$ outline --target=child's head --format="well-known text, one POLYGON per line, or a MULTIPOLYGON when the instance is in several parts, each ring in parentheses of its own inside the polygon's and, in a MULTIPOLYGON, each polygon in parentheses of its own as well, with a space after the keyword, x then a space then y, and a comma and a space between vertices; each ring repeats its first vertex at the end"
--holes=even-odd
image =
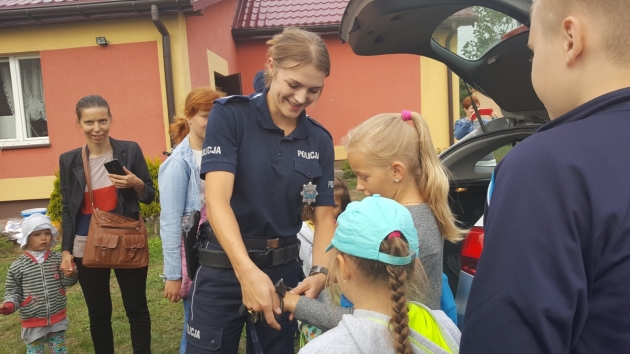
POLYGON ((333 212, 335 219, 345 210, 347 206, 351 201, 347 183, 341 178, 335 175, 334 182, 334 199, 335 203, 333 212))
POLYGON ((478 108, 480 106, 480 102, 478 98, 477 97, 473 95, 471 100, 470 96, 465 97, 463 101, 462 102, 462 106, 468 117, 470 118, 474 112, 474 109, 472 103, 473 101, 478 108))
POLYGON ((418 287, 422 287, 426 281, 422 268, 417 258, 419 250, 418 237, 410 212, 404 207, 393 200, 374 195, 359 202, 349 203, 347 210, 338 218, 338 225, 331 243, 326 250, 335 249, 336 253, 329 277, 329 284, 337 283, 340 289, 347 298, 356 305, 365 301, 366 297, 380 296, 389 298, 391 307, 390 322, 397 352, 401 353, 406 348, 410 348, 407 310, 406 304, 410 300, 418 300, 419 294, 418 287))
POLYGON ((22 249, 24 249, 37 252, 44 251, 55 246, 56 242, 55 238, 58 234, 57 229, 53 226, 49 217, 39 213, 35 213, 23 219, 21 226, 23 236, 20 240, 20 245, 22 249))
POLYGON ((178 144, 191 132, 199 137, 203 141, 205 134, 205 130, 209 113, 212 108, 214 101, 224 96, 223 92, 215 90, 210 87, 199 87, 190 91, 186 98, 183 112, 185 117, 176 117, 174 123, 169 126, 169 133, 175 144, 178 144))
POLYGON ((311 205, 304 204, 302 214, 302 221, 307 222, 305 221, 309 221, 313 222, 314 220, 314 210, 313 206, 309 206, 311 205))
POLYGON ((448 203, 449 182, 446 171, 439 159, 431 138, 429 129, 424 119, 417 113, 403 110, 403 113, 380 114, 367 120, 351 130, 342 140, 347 151, 349 164, 357 176, 357 189, 366 195, 379 194, 384 197, 393 199, 399 202, 411 191, 417 191, 431 209, 437 220, 442 236, 451 241, 459 240, 463 232, 456 225, 448 203))
POLYGON ((532 83, 537 94, 546 107, 552 119, 557 117, 598 96, 630 85, 629 73, 630 61, 630 22, 627 17, 629 6, 627 0, 538 0, 533 3, 531 25, 528 45, 534 52, 532 63, 532 83))

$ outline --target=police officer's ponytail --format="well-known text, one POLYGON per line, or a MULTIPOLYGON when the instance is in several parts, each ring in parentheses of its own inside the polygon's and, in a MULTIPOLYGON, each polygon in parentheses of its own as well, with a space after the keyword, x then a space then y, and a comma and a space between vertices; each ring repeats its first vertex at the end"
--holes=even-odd
POLYGON ((175 122, 169 126, 169 135, 175 144, 179 144, 190 132, 188 118, 193 117, 199 111, 210 111, 215 100, 224 96, 224 93, 213 89, 210 87, 200 87, 192 90, 187 96, 183 112, 184 117, 175 117, 175 122))
MULTIPOLYGON (((281 68, 289 68, 288 63, 307 64, 311 64, 316 68, 324 73, 327 78, 329 76, 331 67, 329 55, 327 48, 322 39, 316 34, 293 27, 287 27, 281 33, 277 34, 265 43, 268 45, 267 58, 272 58, 275 66, 281 68)), ((270 72, 268 67, 265 73, 265 82, 268 87, 273 80, 273 73, 270 72)))

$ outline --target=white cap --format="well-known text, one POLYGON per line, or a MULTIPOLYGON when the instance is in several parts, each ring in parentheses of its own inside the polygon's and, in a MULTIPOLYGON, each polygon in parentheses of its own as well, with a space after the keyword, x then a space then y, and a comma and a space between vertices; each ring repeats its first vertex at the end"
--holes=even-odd
POLYGON ((56 236, 58 236, 58 231, 52 224, 50 217, 39 213, 35 213, 23 219, 21 225, 22 233, 23 237, 19 241, 21 247, 25 247, 28 242, 28 238, 33 232, 42 230, 46 229, 50 229, 53 237, 50 243, 49 248, 55 247, 56 241, 56 236))

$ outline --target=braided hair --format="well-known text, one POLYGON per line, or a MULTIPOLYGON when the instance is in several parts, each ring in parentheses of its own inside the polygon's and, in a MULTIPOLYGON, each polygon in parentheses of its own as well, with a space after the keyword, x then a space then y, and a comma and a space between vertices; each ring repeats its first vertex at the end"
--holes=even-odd
MULTIPOLYGON (((383 262, 356 257, 336 250, 352 261, 361 275, 378 284, 387 284, 390 291, 391 314, 389 322, 389 327, 392 334, 393 343, 396 354, 412 354, 412 347, 408 337, 410 333, 407 301, 423 301, 423 295, 419 289, 425 288, 427 282, 426 275, 420 263, 417 259, 406 265, 391 265, 383 262)), ((393 256, 405 256, 409 254, 409 246, 405 238, 401 237, 386 237, 381 244, 380 251, 393 256)), ((339 289, 333 276, 329 276, 328 281, 334 299, 339 297, 339 289)), ((337 274, 336 262, 332 262, 330 274, 337 274)))

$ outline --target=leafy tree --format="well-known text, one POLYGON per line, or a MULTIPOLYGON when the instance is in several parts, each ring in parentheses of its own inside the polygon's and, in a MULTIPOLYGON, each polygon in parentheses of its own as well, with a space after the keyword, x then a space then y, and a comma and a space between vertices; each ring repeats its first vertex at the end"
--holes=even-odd
POLYGON ((473 9, 478 18, 473 28, 472 38, 463 45, 460 55, 470 60, 474 60, 480 58, 486 50, 492 47, 494 43, 498 41, 502 36, 521 25, 518 21, 500 12, 484 7, 475 6, 473 9))
MULTIPOLYGON (((459 78, 459 97, 460 101, 464 101, 462 100, 469 95, 465 85, 467 85, 463 79, 459 78)), ((460 103, 459 107, 460 113, 460 117, 464 117, 466 116, 466 112, 464 110, 462 105, 460 103)))
MULTIPOLYGON (((493 47, 496 42, 500 40, 502 36, 521 25, 518 21, 500 12, 485 7, 475 6, 472 11, 477 15, 478 19, 473 27, 472 38, 468 39, 463 46, 459 55, 470 60, 475 60, 479 58, 489 49, 493 47)), ((468 96, 468 91, 466 88, 466 84, 460 77, 459 82, 460 100, 468 96)), ((466 114, 460 104, 460 116, 464 117, 466 114)), ((465 40, 463 37, 459 40, 465 40)))

